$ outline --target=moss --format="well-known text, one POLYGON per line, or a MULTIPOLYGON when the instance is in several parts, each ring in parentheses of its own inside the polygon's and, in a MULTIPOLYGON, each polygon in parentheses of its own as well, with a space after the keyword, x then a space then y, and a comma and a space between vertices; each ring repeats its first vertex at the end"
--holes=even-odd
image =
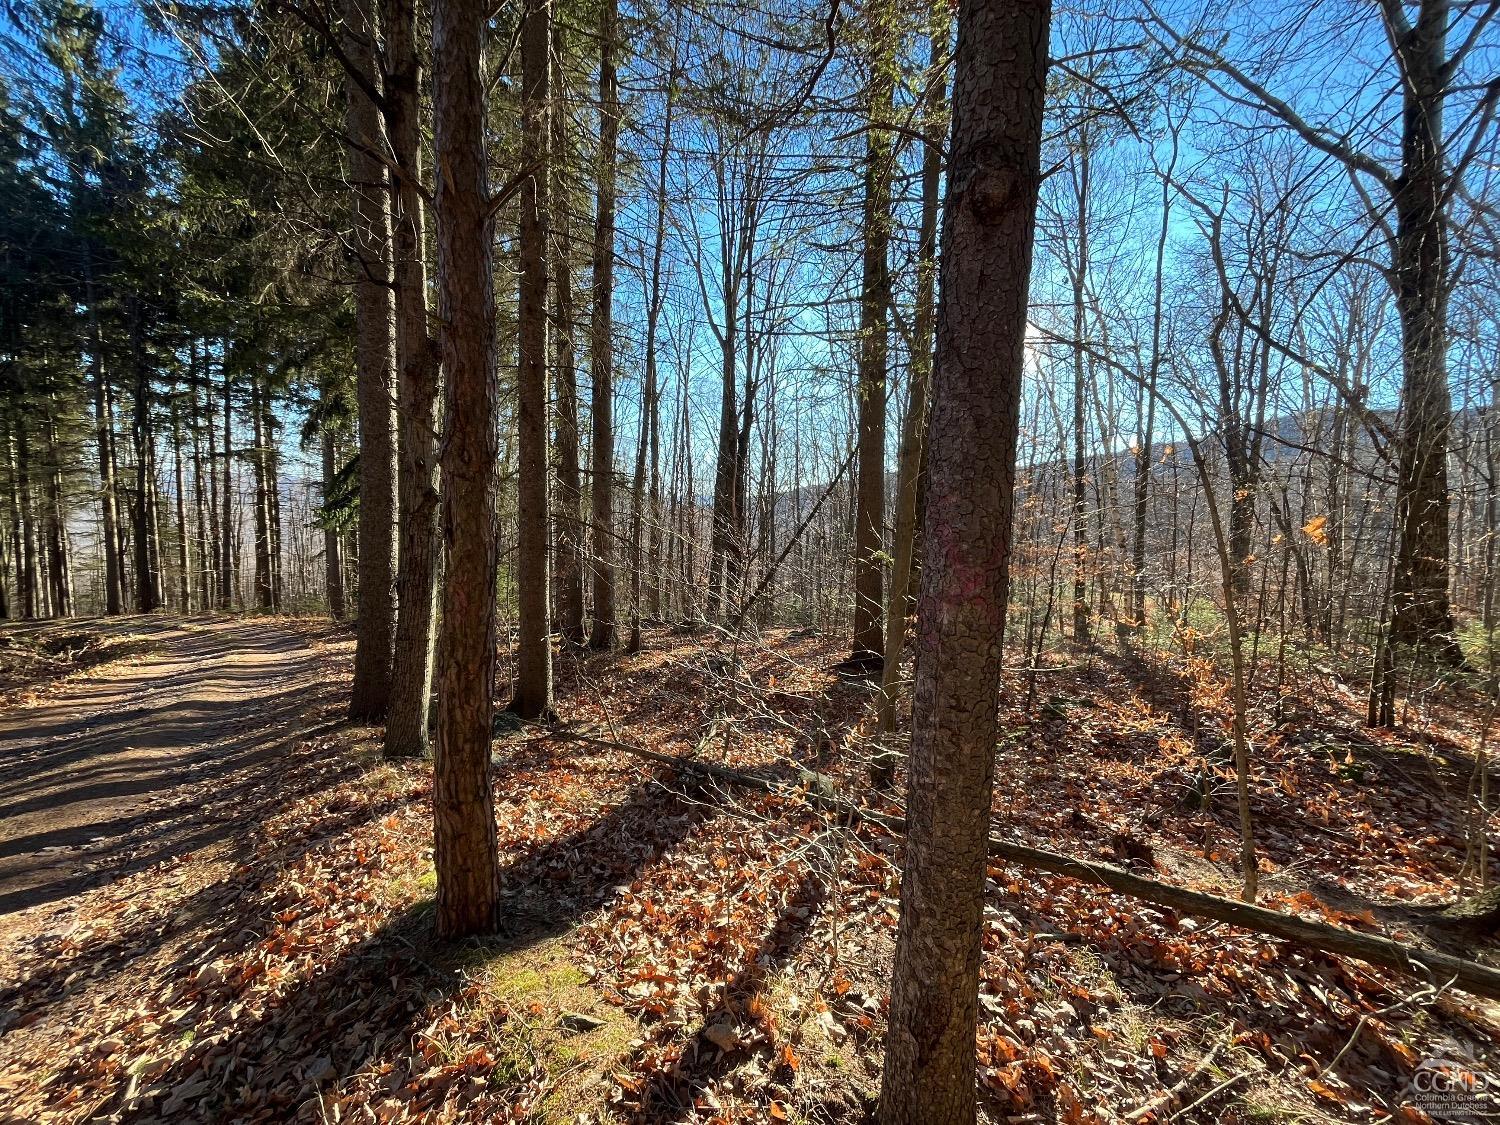
POLYGON ((477 1014, 490 1019, 504 1029, 495 1046, 513 1060, 513 1068, 540 1065, 550 1079, 548 1092, 538 1109, 535 1121, 567 1123, 603 1108, 609 1084, 599 1081, 625 1054, 640 1030, 632 1018, 617 1007, 605 1003, 575 963, 567 935, 522 947, 476 946, 462 953, 462 972, 478 985, 477 1014))

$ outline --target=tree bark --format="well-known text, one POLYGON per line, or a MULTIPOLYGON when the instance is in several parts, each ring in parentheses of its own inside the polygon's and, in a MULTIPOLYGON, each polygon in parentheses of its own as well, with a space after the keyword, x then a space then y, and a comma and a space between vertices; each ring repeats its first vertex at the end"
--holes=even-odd
MULTIPOLYGON (((659 540, 658 451, 660 380, 658 370, 658 336, 663 300, 663 260, 665 248, 668 172, 675 102, 676 55, 674 50, 665 96, 662 142, 657 163, 654 233, 649 276, 644 353, 645 376, 642 397, 642 416, 639 431, 632 491, 631 565, 631 630, 628 646, 632 653, 641 647, 642 588, 647 566, 655 573, 659 540), (650 526, 651 550, 643 557, 643 538, 647 522, 650 526)), ((652 578, 650 613, 658 612, 659 583, 652 578)))
MULTIPOLYGON (((335 620, 343 620, 347 611, 343 577, 344 567, 341 533, 333 526, 324 524, 325 586, 330 614, 335 620)), ((337 471, 336 449, 333 434, 325 430, 322 439, 322 474, 323 494, 325 502, 337 471)))
MULTIPOLYGON (((356 388, 360 458, 359 565, 355 666, 349 714, 354 721, 380 721, 388 709, 394 661, 397 489, 393 373, 395 354, 396 315, 392 277, 391 208, 387 171, 378 154, 384 150, 379 108, 357 81, 347 77, 345 122, 348 174, 351 191, 354 257, 356 388)), ((342 0, 342 47, 353 68, 379 93, 380 75, 376 60, 377 22, 369 0, 342 0)))
POLYGON ((429 336, 424 214, 421 190, 420 62, 416 47, 416 12, 413 0, 384 0, 384 28, 386 51, 385 117, 394 161, 400 170, 395 191, 394 275, 397 318, 396 355, 399 368, 399 490, 400 528, 397 624, 384 752, 387 758, 426 756, 431 742, 429 719, 432 697, 439 538, 435 435, 435 409, 440 367, 434 341, 429 336))
POLYGON ((224 463, 220 527, 220 582, 219 603, 222 611, 233 611, 236 592, 236 568, 233 503, 232 386, 229 358, 229 346, 226 340, 221 364, 223 400, 223 455, 224 463))
POLYGON ((867 130, 864 162, 863 253, 858 352, 856 509, 855 513, 853 633, 851 663, 863 670, 877 670, 883 657, 882 614, 886 469, 886 388, 888 357, 888 324, 892 288, 888 259, 891 230, 891 183, 894 155, 893 136, 887 128, 893 115, 893 95, 897 66, 897 29, 894 5, 884 0, 866 5, 871 71, 867 81, 867 130))
MULTIPOLYGON (((189 554, 189 539, 186 516, 186 482, 184 470, 181 416, 180 384, 175 383, 170 414, 172 434, 174 484, 174 507, 177 536, 177 560, 180 583, 178 593, 179 611, 186 616, 191 612, 192 587, 189 554)), ((190 361, 189 376, 192 377, 192 361, 190 361)))
MULTIPOLYGON (((191 443, 191 462, 194 495, 198 601, 200 612, 208 612, 212 604, 211 534, 209 530, 210 510, 205 489, 205 473, 201 438, 202 420, 199 390, 200 368, 195 364, 190 373, 188 390, 190 406, 188 424, 191 443)), ((206 368, 207 356, 202 355, 202 362, 206 368)))
POLYGON ((598 652, 613 649, 616 638, 616 587, 613 519, 614 501, 613 362, 612 318, 616 216, 616 165, 620 106, 614 57, 618 15, 617 0, 601 0, 599 66, 600 130, 597 182, 597 205, 593 260, 591 339, 592 482, 591 502, 593 586, 593 624, 589 646, 598 652))
POLYGON ((268 613, 273 607, 273 584, 271 572, 269 506, 267 499, 266 462, 266 440, 261 403, 263 389, 258 378, 252 376, 251 391, 252 438, 253 444, 250 458, 254 482, 254 521, 255 599, 257 608, 268 613))
MULTIPOLYGON (((891 580, 887 598, 878 727, 883 736, 895 731, 897 686, 910 604, 909 586, 915 545, 918 481, 926 440, 928 404, 931 388, 937 267, 937 241, 943 156, 940 131, 946 115, 946 84, 939 71, 947 59, 951 37, 951 18, 946 3, 938 2, 929 13, 928 103, 924 108, 924 144, 921 183, 922 205, 918 236, 917 286, 913 316, 910 391, 900 439, 891 580)), ((872 769, 871 781, 878 789, 892 785, 895 760, 882 752, 872 769)))
POLYGON ((1050 10, 1048 0, 1025 0, 1003 5, 963 0, 959 12, 949 177, 941 256, 932 431, 943 439, 930 447, 925 559, 918 616, 918 655, 910 768, 909 823, 882 1090, 877 1116, 882 1125, 970 1125, 975 1119, 975 1040, 987 834, 992 797, 998 686, 1005 621, 1014 477, 1029 280, 1037 194, 1050 10))
MULTIPOLYGON (((553 503, 553 575, 558 631, 568 643, 581 645, 586 641, 584 579, 586 533, 583 512, 575 314, 573 279, 573 243, 571 219, 569 109, 563 102, 565 90, 559 89, 557 110, 551 114, 549 124, 553 157, 550 169, 555 254, 553 294, 555 331, 552 340, 556 363, 556 414, 554 426, 556 486, 553 503)), ((554 21, 551 31, 554 57, 561 60, 568 56, 563 24, 554 21)))
POLYGON ((148 614, 160 608, 160 577, 153 558, 154 512, 153 498, 154 486, 151 451, 150 374, 147 364, 141 312, 138 298, 129 297, 127 303, 134 371, 134 405, 132 431, 135 459, 135 493, 134 544, 137 611, 148 614))
POLYGON ((72 617, 74 612, 71 555, 63 493, 61 451, 58 444, 56 423, 50 402, 46 421, 47 461, 45 468, 46 522, 48 541, 48 575, 54 617, 72 617))
MULTIPOLYGON (((105 613, 112 616, 122 613, 124 605, 124 580, 118 546, 118 511, 112 452, 113 432, 113 418, 108 387, 108 375, 104 365, 102 331, 99 324, 91 270, 86 275, 86 294, 91 336, 91 367, 93 379, 96 445, 100 477, 101 531, 101 545, 105 567, 105 613)), ((89 257, 85 252, 85 269, 89 271, 89 257)))
POLYGON ((1442 115, 1448 77, 1445 62, 1446 33, 1451 14, 1450 0, 1422 0, 1415 24, 1407 25, 1403 14, 1391 32, 1403 73, 1402 162, 1395 188, 1396 232, 1395 268, 1397 307, 1402 333, 1404 427, 1400 446, 1397 496, 1398 550, 1393 589, 1392 640, 1397 644, 1432 645, 1452 659, 1462 660, 1456 640, 1448 586, 1450 513, 1447 463, 1451 422, 1451 402, 1447 372, 1447 314, 1450 270, 1445 200, 1449 189, 1445 159, 1442 115))
POLYGON ((1088 206, 1091 201, 1091 157, 1088 123, 1079 125, 1072 171, 1075 193, 1077 258, 1068 265, 1072 285, 1073 430, 1071 515, 1073 543, 1072 623, 1074 643, 1085 646, 1090 642, 1090 613, 1087 593, 1088 531, 1086 460, 1086 379, 1085 338, 1087 333, 1086 296, 1090 259, 1088 206))
POLYGON ((13 506, 16 513, 17 539, 16 556, 18 567, 18 589, 22 619, 35 620, 41 611, 38 583, 38 551, 32 502, 30 445, 24 415, 18 414, 14 422, 13 489, 13 506))
POLYGON ((546 290, 547 286, 546 242, 549 222, 548 129, 550 9, 544 0, 528 0, 521 31, 522 101, 522 151, 531 155, 537 165, 521 186, 519 333, 520 366, 518 376, 518 669, 510 708, 523 718, 540 718, 552 710, 551 634, 548 559, 548 415, 546 290))
POLYGON ((499 865, 489 768, 492 731, 496 630, 498 400, 491 208, 488 196, 483 55, 487 5, 481 0, 436 0, 433 6, 433 39, 437 247, 441 321, 441 357, 446 376, 446 432, 441 453, 443 533, 446 551, 438 667, 439 702, 434 769, 434 861, 437 874, 436 929, 440 938, 492 932, 498 921, 499 865))

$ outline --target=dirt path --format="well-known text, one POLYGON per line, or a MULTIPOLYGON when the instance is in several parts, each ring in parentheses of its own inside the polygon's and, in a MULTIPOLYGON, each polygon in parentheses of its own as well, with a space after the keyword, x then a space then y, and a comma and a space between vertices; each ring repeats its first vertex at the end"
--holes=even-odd
POLYGON ((19 910, 64 899, 158 860, 233 839, 235 818, 253 814, 255 803, 274 787, 276 761, 304 731, 302 722, 318 680, 315 652, 296 631, 263 621, 134 619, 88 623, 88 627, 152 634, 162 649, 131 663, 102 668, 52 691, 45 700, 0 715, 0 928, 19 910))

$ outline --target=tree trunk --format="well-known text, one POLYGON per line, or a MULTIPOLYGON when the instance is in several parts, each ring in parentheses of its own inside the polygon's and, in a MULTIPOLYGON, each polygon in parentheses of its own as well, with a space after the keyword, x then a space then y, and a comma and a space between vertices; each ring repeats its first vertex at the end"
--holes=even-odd
POLYGON ((1077 259, 1069 264, 1072 286, 1073 434, 1071 519, 1073 542, 1072 624, 1074 643, 1086 646, 1090 640, 1090 617, 1087 593, 1088 533, 1086 463, 1086 385, 1085 338, 1087 331, 1085 297, 1089 266, 1089 241, 1088 234, 1091 168, 1088 128, 1086 123, 1080 127, 1073 173, 1075 190, 1077 259))
POLYGON ((17 539, 16 554, 18 566, 18 590, 22 619, 35 620, 40 612, 38 581, 38 551, 32 502, 30 448, 24 415, 17 415, 14 425, 15 440, 13 462, 13 506, 16 512, 17 539))
POLYGON ((614 647, 617 632, 613 518, 614 498, 613 361, 612 317, 616 214, 616 163, 620 107, 614 57, 619 0, 601 0, 599 66, 600 128, 597 185, 597 207, 593 259, 591 342, 592 483, 591 494, 593 587, 593 624, 590 647, 604 652, 614 647))
POLYGON ((907 840, 879 1120, 884 1125, 972 1125, 976 1115, 975 1042, 987 834, 992 795, 998 688, 1006 607, 1013 490, 1030 267, 1038 184, 1050 6, 1046 0, 1000 5, 964 0, 960 8, 948 201, 945 210, 931 431, 942 438, 930 448, 926 540, 931 547, 922 576, 907 840))
POLYGON ((101 546, 105 568, 105 613, 112 616, 123 612, 124 600, 123 572, 118 547, 118 511, 112 452, 113 418, 108 387, 108 376, 104 366, 102 337, 90 277, 87 287, 92 343, 91 363, 93 378, 96 444, 100 478, 101 524, 101 546))
MULTIPOLYGON (((348 171, 352 194, 355 253, 356 386, 360 460, 359 566, 355 667, 349 714, 354 721, 379 721, 385 716, 389 701, 394 660, 397 488, 394 439, 395 306, 391 267, 391 210, 387 170, 377 154, 384 150, 380 113, 370 94, 352 77, 347 77, 345 122, 348 171)), ((355 70, 379 93, 379 70, 376 60, 377 26, 370 0, 343 0, 343 50, 355 70)))
POLYGON ((421 155, 420 63, 416 41, 416 14, 414 0, 385 0, 386 84, 385 118, 395 161, 400 171, 395 195, 394 258, 397 316, 396 348, 399 371, 400 466, 399 471, 400 529, 397 625, 384 753, 387 758, 425 756, 431 743, 429 720, 432 696, 439 538, 435 435, 435 408, 439 377, 438 356, 429 334, 421 155))
MULTIPOLYGON (((639 432, 632 489, 631 570, 631 631, 628 648, 635 652, 641 645, 642 590, 648 565, 655 574, 659 539, 658 450, 660 380, 658 372, 658 336, 663 300, 663 261, 665 245, 668 174, 675 100, 676 56, 674 51, 665 97, 662 143, 657 164, 654 235, 650 270, 644 353, 645 376, 642 397, 642 417, 639 432), (643 537, 647 522, 650 526, 651 549, 643 558, 643 537), (650 481, 649 496, 647 488, 648 456, 650 481)), ((650 589, 652 616, 659 611, 659 583, 653 579, 650 589)))
POLYGON ((538 166, 521 187, 520 259, 518 411, 518 543, 517 547, 518 625, 517 676, 510 708, 523 718, 540 718, 552 709, 551 635, 548 560, 548 457, 547 321, 546 317, 548 209, 548 129, 550 9, 542 0, 527 0, 521 35, 522 97, 522 151, 531 154, 538 166))
POLYGON ((1132 613, 1134 628, 1143 636, 1147 622, 1145 578, 1150 477, 1154 454, 1156 392, 1163 355, 1162 324, 1166 269, 1166 251, 1171 225, 1172 184, 1178 160, 1180 125, 1171 127, 1170 158, 1161 183, 1161 218, 1157 236, 1153 276, 1153 305, 1151 351, 1145 385, 1139 403, 1139 413, 1144 419, 1134 460, 1132 562, 1131 573, 1132 613))
MULTIPOLYGON (((324 524, 325 586, 330 615, 336 620, 344 619, 347 611, 343 576, 344 566, 341 533, 333 526, 324 524)), ((322 439, 322 483, 325 502, 338 469, 334 436, 325 429, 322 439)))
POLYGON ((232 430, 232 383, 229 360, 229 345, 225 342, 222 365, 223 395, 223 455, 224 463, 220 527, 220 587, 219 598, 221 611, 233 611, 236 589, 236 564, 234 540, 232 430))
MULTIPOLYGON (((199 391, 200 370, 195 366, 190 375, 189 389, 190 401, 189 429, 191 437, 191 454, 195 515, 195 533, 198 574, 198 600, 200 612, 208 612, 212 604, 211 538, 209 529, 210 509, 204 487, 205 475, 201 437, 202 421, 199 391)), ((208 356, 204 355, 203 360, 205 367, 208 356)), ((209 426, 211 434, 212 425, 210 419, 209 426)))
MULTIPOLYGON (((185 615, 190 614, 192 588, 189 555, 189 539, 186 516, 186 489, 182 445, 180 385, 174 385, 174 392, 171 404, 171 414, 174 484, 174 506, 177 536, 177 559, 180 582, 178 600, 180 612, 185 615)), ((190 361, 189 374, 192 378, 192 366, 190 361)))
MULTIPOLYGON (((941 72, 950 50, 951 18, 946 3, 936 3, 929 13, 928 101, 924 109, 923 127, 925 135, 921 181, 922 205, 918 236, 917 288, 913 313, 912 348, 909 398, 900 439, 891 579, 887 600, 878 727, 885 736, 895 731, 897 686, 910 604, 909 587, 916 527, 918 481, 926 440, 927 416, 932 374, 935 293, 938 263, 936 257, 943 155, 941 131, 946 113, 946 85, 941 72)), ((883 752, 873 766, 871 782, 880 789, 893 783, 894 759, 883 752)))
POLYGON ((56 425, 49 402, 49 412, 46 423, 47 457, 45 480, 47 510, 46 515, 49 555, 49 581, 54 617, 72 617, 74 610, 71 552, 63 494, 61 451, 58 446, 56 425))
POLYGON ((265 436, 265 466, 269 562, 270 568, 272 609, 279 612, 284 606, 281 517, 279 483, 279 448, 276 433, 278 422, 274 409, 272 391, 267 387, 263 393, 261 403, 263 414, 262 429, 265 436))
POLYGON ((260 401, 263 391, 258 378, 252 377, 251 388, 251 414, 253 444, 250 457, 254 483, 254 520, 255 600, 258 609, 266 613, 273 608, 273 592, 270 553, 269 503, 267 499, 266 464, 266 437, 263 424, 263 413, 260 401))
POLYGON ((492 932, 498 921, 499 866, 492 794, 489 781, 496 637, 498 399, 491 210, 488 196, 483 51, 487 5, 480 0, 436 0, 433 7, 433 41, 437 240, 442 362, 446 374, 445 435, 441 453, 443 533, 446 551, 438 667, 438 713, 434 769, 435 865, 437 876, 436 929, 440 938, 492 932))
POLYGON ((141 311, 137 298, 127 298, 127 306, 134 366, 134 408, 132 433, 136 466, 135 485, 134 543, 137 611, 149 614, 160 608, 159 578, 152 555, 154 483, 151 458, 150 375, 146 360, 141 311))
MULTIPOLYGON (((555 331, 553 337, 557 379, 555 431, 556 493, 553 499, 553 567, 558 631, 569 644, 583 644, 586 638, 584 583, 585 528, 582 504, 579 410, 576 351, 569 157, 569 107, 560 104, 549 120, 553 157, 550 168, 554 226, 556 230, 553 291, 555 331)), ((553 58, 566 59, 567 46, 562 23, 552 23, 553 58)), ((559 90, 560 102, 566 90, 559 90)))
POLYGON ((1395 191, 1397 308, 1402 334, 1404 428, 1400 445, 1397 495, 1398 549, 1392 596, 1391 640, 1398 644, 1431 645, 1450 659, 1462 660, 1456 640, 1448 586, 1449 495, 1447 462, 1452 403, 1447 379, 1448 234, 1445 216, 1447 191, 1442 114, 1448 76, 1444 61, 1450 0, 1422 0, 1415 25, 1393 33, 1403 70, 1402 172, 1395 191))
POLYGON ((882 620, 886 470, 886 389, 888 354, 888 324, 892 287, 888 259, 892 220, 891 205, 894 145, 888 126, 893 115, 893 100, 899 32, 894 7, 888 0, 880 0, 867 6, 871 74, 867 81, 867 127, 864 165, 863 252, 858 361, 857 412, 857 474, 853 574, 854 596, 851 664, 866 672, 878 669, 883 655, 882 620))
MULTIPOLYGON (((725 322, 721 339, 721 388, 719 427, 716 457, 706 614, 712 621, 730 610, 731 591, 737 586, 738 557, 736 498, 738 434, 737 371, 738 286, 732 270, 725 268, 723 285, 725 322)), ((691 463, 689 459, 687 501, 692 504, 691 463)))

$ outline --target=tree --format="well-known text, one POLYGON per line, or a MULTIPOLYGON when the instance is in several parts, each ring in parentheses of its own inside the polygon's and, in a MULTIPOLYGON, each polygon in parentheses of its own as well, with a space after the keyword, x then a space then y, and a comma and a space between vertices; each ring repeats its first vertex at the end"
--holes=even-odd
MULTIPOLYGON (((946 4, 939 2, 928 13, 929 62, 922 124, 925 132, 921 168, 921 208, 918 237, 917 285, 913 313, 910 385, 900 439, 892 546, 893 562, 887 599, 878 726, 883 736, 895 732, 897 714, 896 695, 911 599, 909 591, 915 551, 919 479, 925 451, 931 382, 937 271, 937 246, 943 155, 941 130, 947 116, 946 81, 942 74, 950 48, 952 18, 946 4)), ((878 788, 890 787, 894 778, 894 756, 883 752, 873 767, 872 782, 878 788)))
POLYGON ((488 192, 483 54, 487 7, 481 0, 436 0, 433 11, 433 40, 437 242, 442 364, 447 375, 445 402, 446 433, 441 456, 443 533, 447 553, 438 666, 439 704, 434 772, 434 862, 438 880, 436 930, 443 938, 491 932, 497 923, 499 868, 489 768, 493 715, 496 621, 498 409, 493 278, 493 208, 488 192))
POLYGON ((1286 127, 1319 154, 1337 161, 1364 207, 1370 231, 1387 252, 1401 330, 1403 424, 1400 441, 1396 501, 1398 530, 1387 643, 1434 648, 1449 659, 1460 659, 1449 592, 1449 518, 1448 460, 1452 414, 1447 365, 1449 294, 1453 283, 1449 223, 1452 206, 1493 122, 1500 82, 1481 83, 1481 101, 1469 118, 1470 136, 1459 157, 1450 160, 1444 129, 1444 105, 1466 86, 1460 80, 1464 65, 1500 8, 1495 5, 1455 5, 1449 0, 1380 0, 1379 14, 1402 103, 1399 153, 1394 171, 1381 157, 1382 136, 1370 132, 1362 145, 1351 129, 1310 119, 1218 49, 1174 30, 1148 6, 1149 25, 1218 91, 1286 127), (1459 46, 1450 53, 1446 43, 1457 30, 1459 46))
POLYGON ((959 9, 949 180, 942 239, 925 540, 931 545, 922 573, 905 860, 879 1118, 883 1125, 971 1123, 975 1120, 975 1041, 986 848, 992 797, 998 685, 1006 613, 1013 491, 1029 280, 1038 188, 1050 6, 1046 0, 1000 5, 964 0, 959 9))
POLYGON ((393 370, 395 366, 396 314, 392 273, 390 193, 384 151, 383 131, 376 99, 380 96, 376 58, 377 23, 369 0, 343 0, 342 49, 353 65, 346 75, 345 127, 349 185, 351 189, 356 330, 357 398, 360 457, 357 630, 354 678, 349 714, 355 720, 378 721, 387 713, 394 665, 397 488, 393 370))
POLYGON ((593 625, 589 645, 596 650, 613 649, 616 636, 616 611, 613 514, 614 504, 613 356, 614 352, 612 308, 613 303, 616 211, 616 162, 620 109, 614 52, 617 33, 617 0, 602 0, 599 31, 600 39, 599 89, 600 105, 600 137, 598 159, 598 190, 593 263, 593 295, 591 329, 591 401, 593 433, 591 451, 591 502, 593 562, 593 625))
POLYGON ((516 680, 510 706, 520 717, 535 719, 552 710, 551 633, 548 558, 548 467, 547 318, 548 142, 550 7, 545 0, 527 0, 522 20, 520 42, 522 77, 522 148, 533 162, 524 172, 520 190, 520 260, 518 410, 519 467, 517 569, 519 619, 516 680))
POLYGON ((428 331, 427 275, 421 175, 420 65, 416 41, 415 0, 384 0, 384 24, 386 56, 384 99, 385 118, 395 168, 394 271, 400 436, 399 496, 401 531, 395 646, 384 752, 387 757, 421 757, 428 752, 437 584, 438 520, 434 410, 438 385, 438 357, 428 331))
POLYGON ((862 275, 859 308, 857 404, 857 466, 853 582, 854 604, 851 666, 864 670, 877 669, 883 656, 882 615, 886 473, 886 392, 891 281, 888 258, 891 232, 891 187, 895 154, 891 125, 900 33, 893 4, 880 0, 865 5, 869 75, 866 81, 862 275))

